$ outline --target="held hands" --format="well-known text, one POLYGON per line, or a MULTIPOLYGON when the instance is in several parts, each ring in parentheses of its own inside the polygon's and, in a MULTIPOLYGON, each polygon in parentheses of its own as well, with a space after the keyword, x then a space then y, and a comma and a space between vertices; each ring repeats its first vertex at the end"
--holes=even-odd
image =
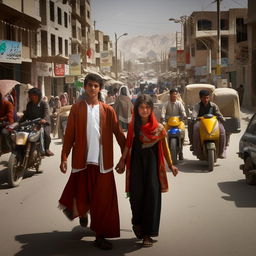
POLYGON ((169 167, 171 170, 174 176, 176 176, 178 174, 179 170, 176 166, 172 165, 173 166, 169 166, 169 167))
POLYGON ((65 174, 67 170, 67 161, 61 161, 60 168, 61 172, 65 174))
POLYGON ((121 158, 115 168, 116 171, 120 174, 124 173, 125 169, 125 161, 121 158))

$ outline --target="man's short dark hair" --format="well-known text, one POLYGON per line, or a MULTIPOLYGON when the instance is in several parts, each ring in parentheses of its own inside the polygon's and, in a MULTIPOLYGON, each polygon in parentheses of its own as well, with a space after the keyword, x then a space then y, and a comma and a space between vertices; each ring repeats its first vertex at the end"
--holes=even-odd
POLYGON ((28 95, 37 95, 40 101, 42 97, 42 93, 40 89, 35 87, 33 88, 32 88, 28 91, 28 95))
POLYGON ((209 96, 210 94, 211 93, 207 90, 200 90, 199 95, 200 99, 201 98, 205 96, 209 96))
POLYGON ((171 88, 169 92, 171 96, 172 93, 178 93, 178 89, 176 88, 172 88, 172 90, 171 88))
POLYGON ((88 82, 89 81, 93 81, 99 83, 100 87, 101 90, 103 87, 103 81, 102 77, 96 74, 90 73, 85 77, 84 82, 84 86, 86 86, 88 82))

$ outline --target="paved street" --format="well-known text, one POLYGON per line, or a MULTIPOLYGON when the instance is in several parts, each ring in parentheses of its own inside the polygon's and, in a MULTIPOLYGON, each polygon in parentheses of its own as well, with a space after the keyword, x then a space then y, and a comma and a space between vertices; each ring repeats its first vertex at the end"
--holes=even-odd
MULTIPOLYGON (((196 159, 189 150, 189 146, 185 146, 184 154, 185 160, 178 165, 180 172, 176 178, 168 173, 170 191, 163 194, 160 233, 157 241, 152 248, 140 248, 140 242, 134 238, 130 225, 131 214, 129 202, 125 197, 124 188, 124 175, 115 174, 119 199, 119 206, 121 222, 121 238, 113 240, 113 250, 105 252, 93 247, 93 233, 88 229, 81 228, 77 220, 69 221, 58 208, 58 200, 69 175, 63 175, 59 170, 59 165, 61 145, 60 140, 53 139, 51 147, 56 156, 44 160, 42 166, 43 173, 36 175, 32 171, 27 173, 26 177, 17 188, 9 189, 6 183, 7 163, 9 155, 1 156, 0 163, 0 255, 34 256, 43 255, 49 256, 84 255, 130 255, 165 256, 254 256, 256 252, 256 186, 249 186, 245 184, 244 177, 238 166, 243 162, 236 154, 241 133, 232 135, 230 145, 227 152, 227 159, 219 160, 213 172, 208 173, 206 164, 196 159)), ((247 124, 250 114, 243 114, 242 123, 243 131, 247 124)), ((120 155, 119 151, 116 145, 116 163, 120 155)))

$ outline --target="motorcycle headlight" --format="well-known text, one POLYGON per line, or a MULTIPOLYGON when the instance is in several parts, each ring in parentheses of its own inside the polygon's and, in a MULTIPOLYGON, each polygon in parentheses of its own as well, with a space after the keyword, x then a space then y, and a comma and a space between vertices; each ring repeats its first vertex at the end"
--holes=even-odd
POLYGON ((37 132, 31 132, 29 136, 29 141, 34 142, 35 142, 39 139, 40 135, 40 132, 36 131, 37 132))
POLYGON ((26 132, 18 132, 16 135, 16 145, 25 145, 27 141, 28 137, 28 133, 26 132))

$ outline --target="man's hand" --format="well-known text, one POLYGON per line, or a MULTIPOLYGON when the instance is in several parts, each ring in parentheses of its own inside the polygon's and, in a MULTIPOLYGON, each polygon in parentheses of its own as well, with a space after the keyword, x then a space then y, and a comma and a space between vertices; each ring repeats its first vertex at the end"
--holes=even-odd
POLYGON ((47 121, 45 119, 41 119, 40 123, 43 124, 45 124, 47 121))
POLYGON ((60 169, 62 173, 66 173, 67 169, 67 161, 61 161, 60 168, 60 169))

